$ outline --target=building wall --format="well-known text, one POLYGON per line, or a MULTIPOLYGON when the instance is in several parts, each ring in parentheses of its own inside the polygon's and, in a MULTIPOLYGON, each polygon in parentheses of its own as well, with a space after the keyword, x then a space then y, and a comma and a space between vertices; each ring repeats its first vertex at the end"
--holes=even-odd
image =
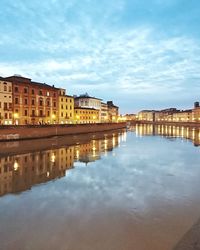
POLYGON ((106 103, 101 103, 100 119, 100 120, 103 124, 104 123, 109 121, 108 106, 106 103))
POLYGON ((74 123, 74 98, 71 96, 65 94, 65 90, 61 90, 59 94, 59 105, 58 103, 59 109, 59 124, 69 124, 74 123))
POLYGON ((58 123, 58 89, 54 87, 48 86, 50 85, 39 83, 33 82, 29 78, 19 77, 14 76, 6 78, 12 82, 13 98, 13 123, 17 125, 32 124, 53 124, 58 123))
POLYGON ((12 83, 8 81, 5 81, 0 79, 0 124, 9 125, 11 125, 13 121, 12 103, 12 83))
POLYGON ((200 107, 195 107, 192 111, 192 120, 195 122, 200 122, 200 107))
POLYGON ((76 124, 81 124, 94 123, 98 123, 100 119, 99 116, 100 118, 100 111, 98 110, 87 108, 77 108, 77 106, 74 110, 74 120, 76 124))
POLYGON ((75 98, 75 106, 79 107, 90 108, 96 109, 100 110, 101 108, 101 100, 99 99, 94 98, 90 97, 77 97, 79 98, 75 98))

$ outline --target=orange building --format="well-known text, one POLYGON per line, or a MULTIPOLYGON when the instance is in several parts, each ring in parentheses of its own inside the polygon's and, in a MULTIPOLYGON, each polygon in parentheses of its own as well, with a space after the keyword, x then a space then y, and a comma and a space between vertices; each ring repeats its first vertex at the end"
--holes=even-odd
POLYGON ((13 104, 13 124, 19 125, 32 124, 54 124, 58 122, 58 101, 59 89, 44 83, 34 82, 30 79, 17 75, 5 78, 5 80, 12 82, 13 104))

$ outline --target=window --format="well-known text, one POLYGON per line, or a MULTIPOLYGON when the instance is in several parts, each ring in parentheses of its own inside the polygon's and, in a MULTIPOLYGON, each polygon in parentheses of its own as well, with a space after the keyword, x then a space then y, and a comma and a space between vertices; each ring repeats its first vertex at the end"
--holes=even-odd
POLYGON ((15 92, 18 92, 19 91, 17 86, 16 88, 15 86, 15 92))
POLYGON ((61 114, 61 117, 63 117, 63 111, 61 114))
POLYGON ((12 113, 9 113, 9 119, 12 119, 12 113))
POLYGON ((27 105, 28 105, 28 99, 26 97, 24 100, 24 104, 27 105))
POLYGON ((0 103, 0 109, 1 107, 1 101, 0 103))
POLYGON ((56 107, 56 102, 53 103, 54 107, 56 107))
POLYGON ((50 101, 48 99, 47 104, 47 106, 50 106, 50 101))
POLYGON ((44 100, 40 99, 39 104, 41 107, 43 105, 43 101, 44 100))
POLYGON ((12 92, 12 88, 13 87, 9 86, 9 92, 12 92))
POLYGON ((27 116, 28 116, 28 110, 24 110, 24 115, 27 116))
POLYGON ((39 95, 42 95, 42 90, 39 90, 39 95))
POLYGON ((7 113, 3 114, 5 115, 5 119, 8 119, 8 114, 7 113))
POLYGON ((33 88, 31 92, 32 92, 32 94, 33 96, 35 92, 33 88))
POLYGON ((40 116, 43 116, 43 110, 40 110, 40 116))
POLYGON ((17 98, 15 98, 15 104, 19 104, 19 99, 17 98))
POLYGON ((28 89, 26 88, 24 88, 24 93, 27 94, 28 93, 28 89))
POLYGON ((49 96, 50 95, 48 91, 47 92, 47 96, 49 96))
POLYGON ((35 110, 32 110, 32 116, 35 116, 35 110))
POLYGON ((50 116, 50 111, 47 111, 47 115, 50 116))
MULTIPOLYGON (((4 85, 4 91, 7 91, 7 87, 8 86, 4 85)), ((5 83, 4 82, 4 84, 5 84, 5 83)))
POLYGON ((31 103, 33 104, 31 105, 35 105, 35 100, 33 98, 31 103))

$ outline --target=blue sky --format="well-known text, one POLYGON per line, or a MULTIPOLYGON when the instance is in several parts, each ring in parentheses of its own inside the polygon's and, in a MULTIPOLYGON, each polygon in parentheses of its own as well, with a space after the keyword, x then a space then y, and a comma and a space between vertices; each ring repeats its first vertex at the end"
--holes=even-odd
POLYGON ((113 100, 115 104, 119 105, 121 113, 130 113, 149 108, 155 109, 171 107, 184 108, 189 108, 193 106, 193 102, 200 99, 200 0, 194 0, 81 0, 48 0, 44 1, 38 0, 0 0, 0 76, 19 74, 29 77, 36 81, 44 82, 66 88, 68 94, 79 94, 87 92, 92 95, 108 100, 113 100))

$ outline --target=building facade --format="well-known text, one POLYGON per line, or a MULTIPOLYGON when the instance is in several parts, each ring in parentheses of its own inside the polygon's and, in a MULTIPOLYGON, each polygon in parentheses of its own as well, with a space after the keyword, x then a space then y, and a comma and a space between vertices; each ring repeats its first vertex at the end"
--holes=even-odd
POLYGON ((74 122, 77 124, 95 123, 98 123, 100 118, 99 119, 100 115, 100 110, 92 109, 94 108, 89 108, 75 107, 74 110, 74 122))
POLYGON ((53 86, 48 85, 44 83, 34 82, 31 79, 16 75, 10 77, 4 78, 8 81, 12 82, 12 90, 13 96, 12 100, 13 104, 13 124, 19 125, 34 124, 54 124, 58 123, 58 100, 59 90, 53 86))
POLYGON ((0 124, 3 125, 11 125, 13 122, 12 103, 12 82, 7 81, 3 78, 0 77, 0 124))
POLYGON ((70 124, 74 123, 74 97, 72 96, 66 95, 66 93, 65 89, 59 89, 59 105, 58 103, 59 109, 59 124, 70 124))
POLYGON ((101 106, 100 117, 100 121, 103 123, 107 123, 109 120, 108 107, 107 103, 101 102, 101 106))
POLYGON ((114 101, 107 101, 108 111, 108 121, 111 122, 116 122, 118 121, 119 111, 119 107, 114 105, 113 102, 114 101))

